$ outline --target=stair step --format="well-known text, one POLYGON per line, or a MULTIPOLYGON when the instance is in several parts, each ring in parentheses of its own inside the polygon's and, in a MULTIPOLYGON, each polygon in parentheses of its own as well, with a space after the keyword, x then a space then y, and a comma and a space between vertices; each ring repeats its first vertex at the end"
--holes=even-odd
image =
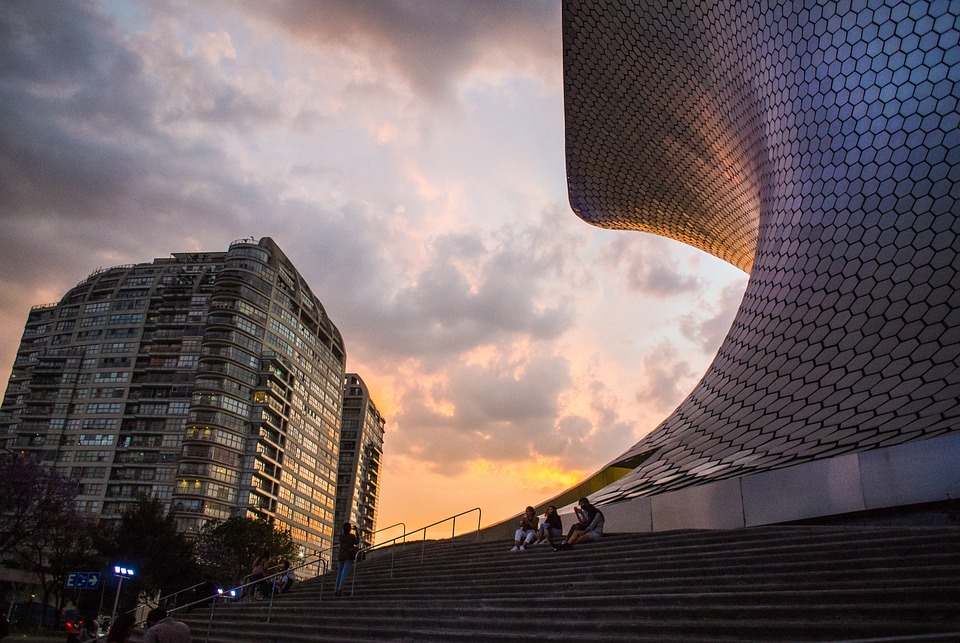
POLYGON ((332 597, 332 574, 299 582, 289 594, 269 600, 218 604, 211 619, 209 607, 184 615, 198 642, 206 640, 209 622, 211 643, 296 643, 319 640, 360 641, 496 641, 548 635, 552 640, 657 641, 850 640, 877 637, 918 637, 926 641, 960 632, 960 528, 872 528, 783 526, 720 532, 685 531, 662 534, 615 534, 568 552, 555 553, 544 545, 525 552, 509 552, 510 541, 474 542, 467 540, 407 544, 369 557, 355 567, 355 596, 336 599, 332 597))

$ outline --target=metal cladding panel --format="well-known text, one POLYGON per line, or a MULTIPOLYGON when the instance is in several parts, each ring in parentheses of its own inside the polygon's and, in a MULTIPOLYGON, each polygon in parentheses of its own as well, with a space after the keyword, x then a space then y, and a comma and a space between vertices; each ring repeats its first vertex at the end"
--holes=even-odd
POLYGON ((564 1, 563 20, 567 171, 570 202, 577 215, 597 226, 650 232, 674 238, 709 252, 751 273, 744 297, 731 329, 708 372, 678 409, 623 457, 653 452, 643 465, 592 497, 601 502, 624 500, 828 458, 921 441, 960 429, 960 108, 960 2, 941 1, 787 2, 672 2, 656 0, 601 2, 564 1))
MULTIPOLYGON (((605 530, 612 532, 643 533, 653 531, 652 498, 639 498, 631 503, 621 503, 605 506, 603 510, 605 518, 605 530)), ((575 515, 571 512, 564 515, 564 525, 571 524, 576 521, 575 515)))
POLYGON ((858 458, 855 454, 824 460, 819 460, 795 467, 766 472, 741 478, 746 526, 750 526, 792 521, 814 516, 855 512, 865 509, 861 487, 860 471, 858 458))
POLYGON ((650 498, 651 504, 653 531, 664 531, 678 529, 729 529, 745 527, 742 495, 739 480, 727 480, 709 484, 680 490, 650 498))
POLYGON ((960 498, 960 476, 956 475, 960 463, 960 433, 938 439, 901 445, 892 449, 860 454, 861 466, 865 501, 868 508, 880 508, 940 500, 960 498))

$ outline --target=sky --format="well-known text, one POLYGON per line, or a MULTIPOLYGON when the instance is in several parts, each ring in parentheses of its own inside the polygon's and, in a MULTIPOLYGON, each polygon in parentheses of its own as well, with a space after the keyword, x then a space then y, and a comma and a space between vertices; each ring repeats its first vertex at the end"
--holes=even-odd
POLYGON ((728 330, 748 279, 744 273, 700 251, 654 235, 597 229, 578 219, 568 204, 565 180, 560 0, 357 0, 340 2, 175 0, 115 1, 0 2, 0 376, 7 380, 30 306, 52 303, 94 270, 192 251, 223 251, 237 238, 272 236, 302 274, 345 339, 348 372, 361 374, 386 421, 379 527, 402 523, 411 530, 479 506, 482 525, 496 523, 573 486, 621 454, 668 416, 703 375, 728 330))

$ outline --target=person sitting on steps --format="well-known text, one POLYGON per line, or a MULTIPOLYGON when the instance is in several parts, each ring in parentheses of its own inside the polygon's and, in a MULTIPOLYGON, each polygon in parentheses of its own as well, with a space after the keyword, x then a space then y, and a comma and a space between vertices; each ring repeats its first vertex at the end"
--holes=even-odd
POLYGON ((578 506, 575 510, 580 521, 574 525, 564 542, 554 547, 554 551, 570 549, 575 544, 596 540, 603 535, 604 519, 603 513, 591 503, 585 496, 578 501, 578 506))
POLYGON ((519 527, 515 533, 515 542, 511 551, 521 551, 525 550, 526 546, 532 543, 536 537, 539 524, 539 519, 533 507, 528 506, 520 520, 519 527))
POLYGON ((546 510, 543 522, 541 523, 537 533, 537 539, 535 544, 540 544, 545 542, 553 545, 553 538, 562 538, 563 532, 562 520, 554 505, 549 505, 546 510))
POLYGON ((295 570, 291 569, 289 561, 284 560, 282 566, 281 571, 282 573, 276 578, 274 586, 274 593, 286 593, 292 586, 296 579, 296 575, 295 570))

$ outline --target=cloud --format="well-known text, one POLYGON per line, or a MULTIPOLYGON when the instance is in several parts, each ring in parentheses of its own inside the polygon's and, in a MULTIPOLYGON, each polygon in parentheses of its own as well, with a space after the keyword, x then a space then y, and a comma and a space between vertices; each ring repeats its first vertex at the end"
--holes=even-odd
POLYGON ((660 237, 645 234, 631 233, 622 233, 606 246, 602 263, 611 270, 621 273, 628 288, 635 292, 659 298, 674 297, 696 293, 703 289, 704 285, 700 277, 695 273, 687 271, 674 256, 676 244, 660 237))
POLYGON ((539 225, 521 225, 488 231, 480 229, 426 235, 421 231, 393 230, 391 224, 392 215, 357 203, 338 211, 316 212, 313 221, 316 233, 308 238, 296 238, 293 219, 280 223, 278 241, 296 263, 296 256, 313 256, 319 264, 304 275, 323 299, 339 302, 338 308, 327 311, 338 326, 349 329, 354 341, 348 352, 362 361, 417 358, 428 369, 486 344, 505 346, 524 338, 551 340, 570 330, 577 320, 571 297, 558 297, 556 280, 580 261, 583 242, 551 223, 553 213, 545 212, 539 225), (419 244, 421 250, 411 257, 406 254, 411 244, 419 244))
POLYGON ((513 355, 508 350, 497 354, 495 360, 488 364, 467 363, 462 360, 445 368, 432 378, 413 385, 406 390, 396 422, 405 428, 394 437, 394 448, 429 462, 434 470, 452 473, 460 472, 468 462, 478 458, 499 461, 521 461, 538 451, 538 445, 552 440, 560 393, 571 383, 568 363, 563 358, 547 354, 513 355))
POLYGON ((559 3, 543 1, 513 2, 505 0, 489 0, 483 3, 430 0, 408 2, 401 0, 332 1, 304 3, 294 0, 244 2, 244 10, 318 47, 349 47, 352 52, 362 52, 370 66, 358 82, 382 82, 380 69, 385 67, 401 76, 413 94, 440 102, 450 101, 467 75, 509 69, 517 74, 549 77, 559 62, 559 3))
POLYGON ((671 411, 676 405, 692 388, 695 382, 693 378, 699 375, 681 355, 671 342, 665 340, 643 357, 640 384, 636 391, 636 399, 640 404, 652 406, 664 413, 671 411))
MULTIPOLYGON (((184 136, 182 120, 163 89, 166 80, 158 68, 197 69, 204 57, 152 60, 148 55, 157 51, 137 52, 110 22, 85 3, 36 3, 0 12, 1 29, 13 37, 0 39, 0 59, 7 61, 0 69, 0 200, 4 226, 17 219, 42 220, 50 237, 74 235, 98 249, 108 245, 133 251, 146 245, 151 234, 168 239, 170 229, 218 228, 226 219, 243 220, 272 209, 269 193, 276 190, 236 168, 213 132, 184 136), (101 227, 110 226, 111 234, 103 237, 101 227), (174 129, 164 127, 172 120, 179 121, 174 129)), ((217 82, 202 82, 207 91, 217 92, 217 82)), ((221 118, 238 122, 237 109, 221 118)))
POLYGON ((715 301, 707 303, 697 312, 681 316, 679 328, 682 335, 686 338, 694 342, 707 354, 715 354, 730 329, 732 320, 741 303, 745 287, 746 277, 741 278, 722 287, 715 301), (702 314, 712 312, 713 314, 702 314))
POLYGON ((690 381, 697 349, 714 346, 734 303, 698 304, 701 314, 682 307, 714 283, 677 244, 648 235, 599 231, 576 219, 565 200, 560 5, 556 2, 349 1, 300 3, 287 0, 194 3, 181 0, 111 3, 77 1, 0 3, 0 313, 8 331, 0 340, 0 362, 10 365, 29 306, 56 300, 93 270, 191 250, 219 251, 237 238, 272 236, 298 268, 345 337, 348 370, 361 373, 388 414, 385 471, 395 462, 432 471, 429 480, 476 480, 537 468, 537 490, 608 461, 663 417, 651 418, 690 381))
POLYGON ((516 354, 506 349, 492 352, 492 359, 482 363, 460 360, 406 390, 396 422, 402 428, 391 436, 391 451, 426 462, 433 472, 451 476, 462 474, 471 464, 480 461, 518 464, 539 459, 551 462, 556 468, 579 470, 596 467, 598 462, 612 458, 631 442, 637 429, 634 423, 621 417, 620 402, 602 381, 595 380, 583 385, 575 381, 567 358, 545 353, 516 354), (567 402, 571 397, 579 399, 585 412, 568 409, 567 402))

